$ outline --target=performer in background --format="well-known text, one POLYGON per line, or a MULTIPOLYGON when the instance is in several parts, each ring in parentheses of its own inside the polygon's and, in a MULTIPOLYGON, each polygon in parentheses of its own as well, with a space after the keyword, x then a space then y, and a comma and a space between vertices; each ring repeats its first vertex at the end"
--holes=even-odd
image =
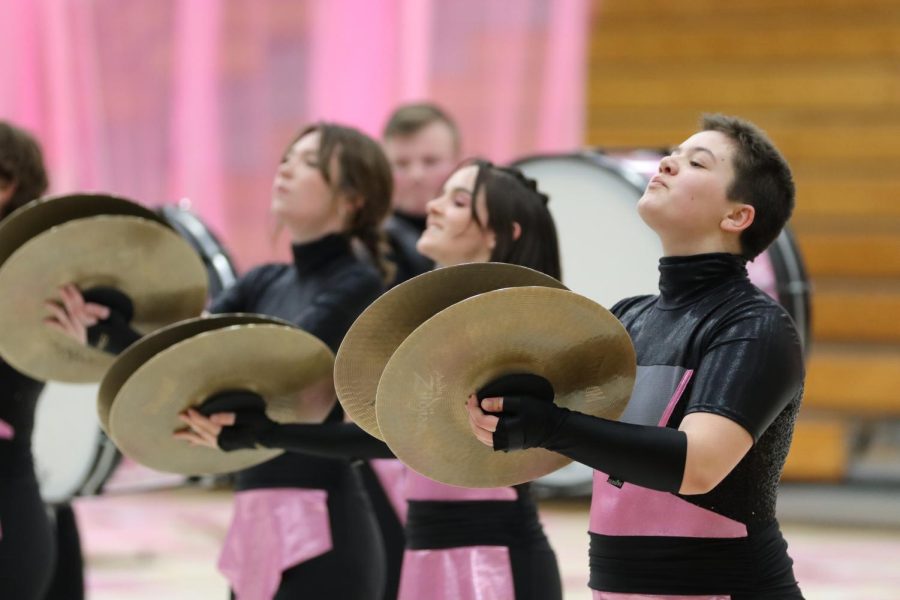
POLYGON ((393 213, 386 223, 385 228, 391 247, 389 258, 397 267, 393 285, 430 270, 434 265, 433 261, 418 250, 416 245, 426 226, 427 203, 438 195, 442 185, 461 160, 461 141, 457 125, 444 110, 432 103, 414 103, 398 106, 389 117, 383 132, 383 146, 391 165, 394 178, 393 213))
MULTIPOLYGON (((35 472, 31 444, 36 405, 45 384, 17 371, 0 358, 0 596, 24 600, 79 599, 84 597, 83 580, 83 563, 75 515, 68 503, 50 509, 43 504, 35 472)), ((0 121, 0 220, 28 202, 42 196, 49 186, 40 145, 29 133, 4 121, 0 121)))
POLYGON ((788 164, 764 134, 753 125, 738 118, 716 115, 704 117, 701 129, 663 159, 637 207, 642 218, 659 236, 665 253, 660 260, 659 294, 625 299, 612 308, 634 341, 638 366, 635 390, 620 421, 614 422, 571 411, 522 393, 468 401, 470 424, 479 440, 499 451, 538 447, 552 450, 595 468, 590 526, 590 583, 595 599, 624 598, 785 599, 802 598, 775 514, 777 489, 802 395, 804 364, 799 336, 786 310, 749 282, 744 264, 765 249, 782 230, 794 207, 794 186, 788 164))
MULTIPOLYGON (((544 534, 529 486, 472 489, 440 484, 408 469, 402 487, 409 509, 405 532, 407 543, 399 591, 400 600, 450 600, 484 598, 514 598, 518 600, 553 600, 563 597, 556 557, 544 534)), ((557 278, 561 277, 556 229, 544 195, 519 170, 503 168, 479 161, 459 167, 444 184, 440 195, 428 203, 427 227, 418 243, 418 249, 440 267, 472 262, 502 262, 526 266, 557 278)), ((226 449, 262 446, 323 456, 343 456, 368 459, 394 457, 387 446, 354 424, 302 425, 278 425, 260 413, 219 413, 207 418, 193 411, 189 416, 195 442, 226 449)))
MULTIPOLYGON (((249 312, 284 318, 321 339, 335 351, 352 322, 382 291, 390 269, 381 259, 380 228, 389 210, 392 186, 390 167, 378 143, 353 128, 321 122, 303 129, 288 146, 272 184, 271 209, 281 226, 291 234, 293 260, 292 264, 267 264, 251 270, 210 304, 210 313, 249 312), (376 261, 378 269, 352 249, 359 242, 376 261)), ((358 477, 348 460, 287 453, 237 474, 234 516, 218 563, 238 600, 311 598, 360 600, 378 597, 385 584, 384 552, 372 509, 358 477)), ((76 290, 69 290, 67 310, 59 325, 82 333, 88 318, 76 290)), ((344 415, 338 403, 325 422, 340 423, 344 415)), ((192 433, 183 431, 176 436, 192 441, 192 433)))

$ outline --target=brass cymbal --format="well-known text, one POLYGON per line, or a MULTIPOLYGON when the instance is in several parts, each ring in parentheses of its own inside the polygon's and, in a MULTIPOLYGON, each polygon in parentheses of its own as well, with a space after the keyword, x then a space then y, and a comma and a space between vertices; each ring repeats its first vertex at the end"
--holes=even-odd
POLYGON ((112 439, 125 455, 153 469, 181 474, 224 473, 244 469, 277 456, 281 450, 262 449, 227 452, 203 447, 195 447, 172 437, 174 431, 185 426, 176 416, 189 407, 197 407, 215 393, 230 390, 247 390, 261 395, 266 401, 268 417, 280 422, 322 422, 335 404, 332 378, 333 354, 321 340, 299 328, 268 324, 249 324, 222 328, 192 336, 161 351, 139 367, 124 383, 113 401, 109 417, 109 427, 112 439))
POLYGON ((57 298, 59 288, 66 283, 73 283, 83 290, 96 286, 110 286, 127 294, 134 304, 134 317, 130 325, 139 333, 147 333, 168 324, 199 315, 205 305, 208 283, 206 270, 197 252, 174 231, 153 221, 133 216, 104 215, 73 220, 51 228, 26 241, 0 267, 0 355, 15 368, 37 379, 78 383, 98 381, 114 359, 112 355, 81 344, 42 323, 47 314, 44 301, 57 298))
POLYGON ((0 266, 22 245, 35 236, 53 227, 72 220, 101 215, 118 215, 139 217, 153 221, 171 229, 167 222, 153 211, 128 199, 104 194, 70 194, 39 198, 24 205, 0 221, 0 266))
POLYGON ((388 362, 378 388, 376 405, 378 424, 387 444, 404 463, 431 479, 448 484, 467 487, 503 487, 532 480, 570 463, 570 458, 542 449, 498 453, 479 442, 470 430, 465 403, 469 395, 500 376, 515 373, 533 373, 549 380, 555 391, 555 404, 581 412, 613 419, 619 418, 630 396, 636 371, 635 353, 628 334, 616 318, 600 305, 571 291, 536 287, 525 287, 488 292, 453 305, 428 320, 407 337, 388 362))
POLYGON ((291 326, 289 322, 280 319, 262 315, 245 313, 231 313, 187 319, 159 329, 145 336, 118 355, 103 377, 98 392, 97 403, 98 415, 102 429, 109 434, 109 415, 114 400, 123 385, 137 369, 155 355, 177 343, 201 333, 235 325, 256 324, 264 323, 291 326))
POLYGON ((346 335, 337 353, 335 365, 335 385, 339 400, 347 413, 357 424, 373 436, 381 438, 375 414, 375 395, 383 370, 394 352, 412 331, 428 319, 442 310, 460 301, 482 293, 503 288, 526 286, 539 286, 566 289, 558 280, 529 268, 503 263, 472 263, 438 269, 415 277, 389 290, 368 307, 353 324, 346 335))

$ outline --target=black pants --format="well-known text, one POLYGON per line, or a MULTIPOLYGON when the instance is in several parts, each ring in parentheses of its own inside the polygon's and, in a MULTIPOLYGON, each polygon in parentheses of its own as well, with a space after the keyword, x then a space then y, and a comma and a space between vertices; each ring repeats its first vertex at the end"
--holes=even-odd
POLYGON ((57 559, 49 589, 43 600, 83 600, 85 596, 83 560, 78 529, 74 512, 70 504, 61 504, 52 508, 54 517, 56 548, 57 559))
POLYGON ((562 585, 557 560, 554 552, 548 543, 544 544, 539 543, 520 546, 510 546, 509 551, 516 600, 562 600, 562 585))
POLYGON ((400 576, 405 546, 405 537, 402 524, 379 479, 370 464, 366 462, 362 462, 357 465, 363 484, 370 500, 383 542, 386 565, 386 585, 381 600, 396 600, 399 589, 400 576))
POLYGON ((53 530, 36 482, 32 476, 13 479, 0 479, 0 557, 0 597, 18 600, 44 600, 56 561, 56 554, 53 530))

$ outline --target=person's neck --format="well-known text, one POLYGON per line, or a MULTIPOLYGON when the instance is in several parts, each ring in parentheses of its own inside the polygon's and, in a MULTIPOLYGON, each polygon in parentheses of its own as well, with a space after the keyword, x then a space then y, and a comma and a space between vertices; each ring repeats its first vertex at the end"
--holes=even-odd
POLYGON ((712 236, 707 238, 692 238, 680 240, 671 240, 661 239, 663 250, 663 257, 684 256, 689 256, 719 253, 741 255, 741 246, 738 238, 734 238, 718 236, 712 236))

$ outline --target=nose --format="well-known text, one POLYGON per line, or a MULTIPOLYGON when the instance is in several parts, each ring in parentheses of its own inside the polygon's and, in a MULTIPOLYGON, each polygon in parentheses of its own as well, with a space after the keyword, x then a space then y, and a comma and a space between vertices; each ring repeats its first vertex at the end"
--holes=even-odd
POLYGON ((667 155, 662 158, 659 165, 659 172, 664 174, 673 175, 677 173, 678 169, 677 162, 671 155, 667 155))
POLYGON ((440 213, 441 196, 437 196, 439 197, 434 198, 426 203, 426 210, 427 214, 436 214, 440 213))

